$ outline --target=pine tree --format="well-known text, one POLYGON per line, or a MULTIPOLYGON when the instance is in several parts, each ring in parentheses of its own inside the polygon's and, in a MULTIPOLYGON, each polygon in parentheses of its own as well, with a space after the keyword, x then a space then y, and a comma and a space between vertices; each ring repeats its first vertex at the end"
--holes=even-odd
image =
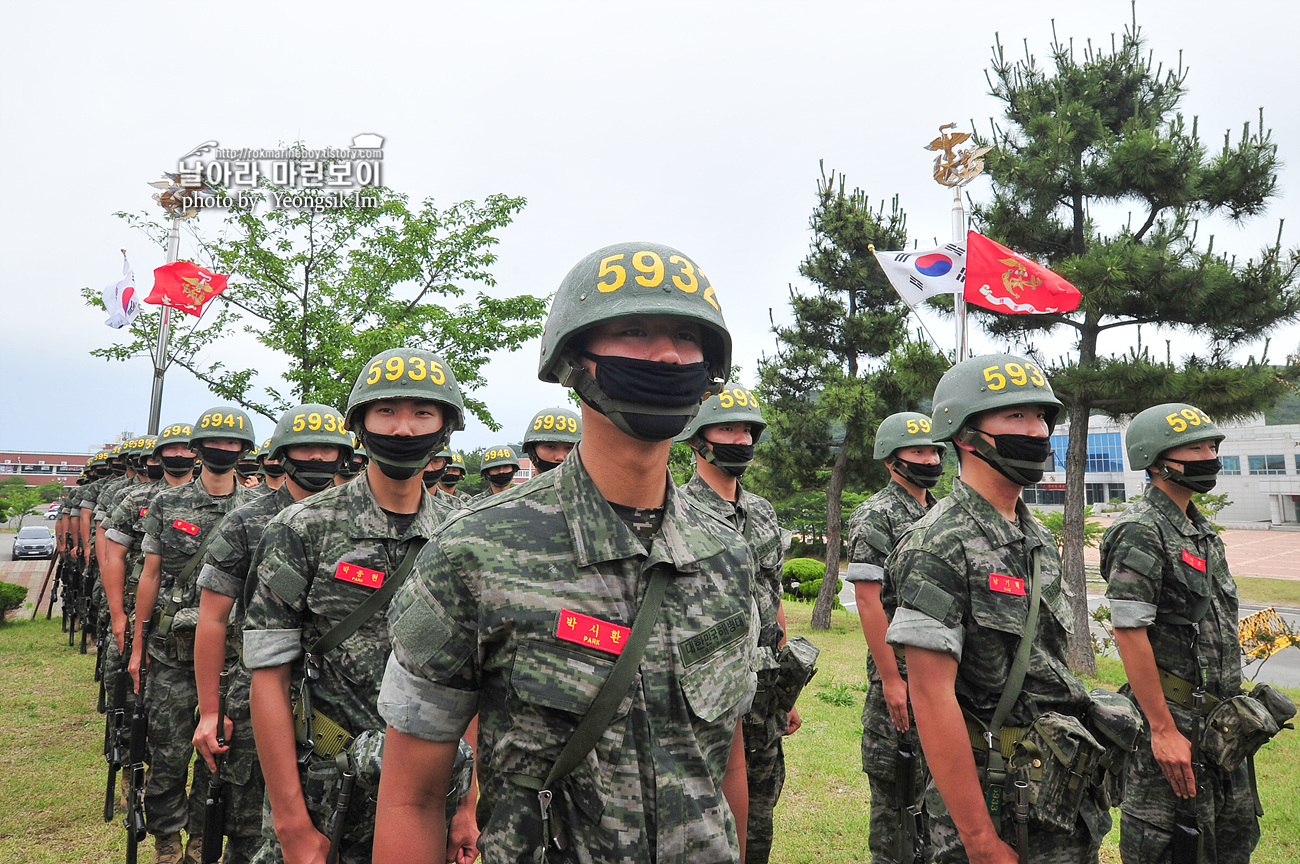
POLYGON ((895 198, 887 212, 883 201, 875 211, 861 189, 847 190, 844 176, 822 171, 818 186, 818 200, 810 219, 813 245, 799 272, 814 283, 815 291, 803 294, 790 289, 793 324, 772 327, 777 339, 776 355, 759 360, 760 394, 766 401, 770 437, 758 450, 767 483, 790 490, 817 489, 826 492, 827 534, 826 574, 811 618, 813 628, 828 629, 838 581, 842 522, 841 504, 846 481, 883 483, 883 470, 872 458, 875 428, 888 413, 915 408, 919 398, 927 400, 948 362, 923 344, 908 340, 907 308, 899 299, 871 254, 871 247, 900 250, 906 243, 906 217, 895 198))
POLYGON ((1187 69, 1155 65, 1135 20, 1108 51, 1088 43, 1081 52, 1052 36, 1050 73, 1027 50, 1023 61, 1007 61, 1000 41, 995 45, 989 81, 993 95, 1005 103, 1004 123, 994 125, 986 162, 993 186, 992 201, 975 209, 975 222, 985 234, 1052 267, 1079 288, 1084 298, 1071 315, 979 315, 989 332, 1023 344, 1033 354, 1033 337, 1072 327, 1076 352, 1048 363, 1053 387, 1066 406, 1069 437, 1065 513, 1065 579, 1077 603, 1069 660, 1078 671, 1096 669, 1089 641, 1083 560, 1086 441, 1092 411, 1120 418, 1165 401, 1190 401, 1221 421, 1263 411, 1288 390, 1287 377, 1266 362, 1267 341, 1259 359, 1234 364, 1231 353, 1300 315, 1296 276, 1300 255, 1282 250, 1280 225, 1277 241, 1246 262, 1214 251, 1214 237, 1198 243, 1198 217, 1215 214, 1237 221, 1261 214, 1275 193, 1279 158, 1269 130, 1247 123, 1236 142, 1226 133, 1221 149, 1211 153, 1178 109, 1186 90, 1187 69), (1207 356, 1159 357, 1140 346, 1110 357, 1098 353, 1098 337, 1110 329, 1143 325, 1207 339, 1207 356), (1133 206, 1127 223, 1105 231, 1090 214, 1097 205, 1133 206))

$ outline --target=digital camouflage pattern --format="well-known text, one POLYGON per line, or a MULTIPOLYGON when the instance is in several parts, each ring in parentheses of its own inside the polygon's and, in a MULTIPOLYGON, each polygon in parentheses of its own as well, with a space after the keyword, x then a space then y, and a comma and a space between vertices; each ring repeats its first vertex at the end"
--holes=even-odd
MULTIPOLYGON (((343 568, 361 567, 390 576, 395 573, 413 541, 430 536, 451 510, 432 495, 424 495, 411 523, 402 530, 376 503, 365 475, 347 484, 327 489, 281 511, 267 526, 251 567, 257 579, 244 621, 244 663, 251 670, 291 664, 290 681, 295 701, 303 678, 304 652, 377 589, 345 579, 343 568)), ((353 734, 386 727, 375 706, 391 644, 382 609, 333 650, 319 657, 319 677, 309 680, 312 707, 353 734)), ((314 756, 298 768, 309 813, 320 830, 328 817, 336 774, 333 761, 314 756)), ((340 862, 368 861, 374 826, 375 794, 358 790, 353 797, 340 862)), ((266 842, 253 860, 259 862, 280 861, 280 849, 268 822, 263 830, 266 842)))
MULTIPOLYGON (((1158 666, 1186 681, 1197 680, 1197 656, 1209 657, 1206 692, 1218 697, 1237 695, 1242 683, 1237 590, 1226 561, 1224 545, 1208 520, 1191 504, 1186 514, 1161 490, 1149 485, 1140 500, 1131 505, 1107 530, 1099 547, 1114 627, 1145 627, 1158 666), (1199 637, 1191 626, 1159 620, 1170 613, 1190 619, 1203 607, 1199 637)), ((1206 862, 1247 862, 1259 838, 1259 824, 1253 808, 1246 762, 1229 773, 1206 762, 1197 777, 1196 815, 1205 840, 1206 862)), ((1152 754, 1149 726, 1145 726, 1127 776, 1121 823, 1121 849, 1127 862, 1161 861, 1170 840, 1177 798, 1152 754)), ((1179 732, 1190 739, 1195 722, 1191 710, 1166 700, 1179 732)))
POLYGON ((753 708, 745 716, 742 723, 749 794, 746 852, 746 864, 767 864, 773 840, 773 812, 784 784, 785 770, 782 739, 788 728, 788 715, 774 704, 771 689, 779 665, 777 659, 784 636, 778 617, 782 594, 781 577, 784 560, 784 546, 775 510, 767 499, 741 489, 736 503, 725 500, 696 472, 681 489, 687 496, 729 522, 751 544, 758 564, 757 578, 753 583, 760 624, 758 682, 753 708))
MULTIPOLYGON (((150 834, 170 834, 186 828, 191 837, 202 832, 202 802, 210 774, 202 758, 194 758, 194 776, 187 807, 185 785, 194 751, 192 742, 198 704, 193 665, 193 633, 197 620, 198 590, 195 583, 199 568, 195 567, 187 585, 174 584, 215 525, 226 513, 248 500, 247 491, 236 482, 233 494, 220 497, 210 496, 199 479, 176 487, 164 488, 155 495, 141 521, 143 553, 161 556, 159 607, 165 605, 174 588, 184 596, 170 635, 165 639, 154 638, 149 648, 151 662, 146 699, 149 721, 151 765, 144 803, 150 834)), ((151 614, 157 624, 159 611, 138 610, 138 614, 151 614)))
MULTIPOLYGON (((1004 725, 1025 727, 1041 714, 1053 710, 1079 719, 1085 716, 1091 699, 1066 662, 1066 642, 1073 625, 1069 593, 1061 574, 1060 559, 1051 536, 1018 501, 1018 521, 1013 525, 979 494, 958 479, 948 497, 939 502, 906 533, 886 564, 889 575, 897 581, 898 603, 887 635, 890 643, 946 653, 958 661, 954 690, 963 709, 987 725, 1005 686, 1029 610, 1032 550, 1041 549, 1041 607, 1024 684, 1004 725), (1025 596, 993 590, 992 574, 1022 580, 1025 596)), ((1031 829, 1029 860, 1037 862, 1097 862, 1099 845, 1111 825, 1110 813, 1088 794, 1083 799, 1073 835, 1031 829)), ((958 832, 932 780, 926 798, 934 860, 940 864, 967 861, 958 832)), ((1008 815, 1002 819, 1001 837, 1011 843, 1016 825, 1008 815)), ((976 763, 982 766, 987 752, 976 748, 976 763)))
MULTIPOLYGON (((226 714, 234 725, 227 743, 230 747, 221 766, 221 778, 227 785, 225 833, 230 838, 223 859, 224 864, 243 864, 250 861, 262 843, 262 810, 265 786, 258 759, 252 728, 249 702, 251 675, 241 662, 232 661, 235 667, 228 679, 226 714)), ((270 520, 294 502, 286 484, 231 511, 219 526, 217 535, 207 549, 198 578, 198 587, 232 598, 235 602, 227 629, 227 645, 237 651, 241 649, 245 607, 245 589, 254 553, 270 520)))
POLYGON ((648 548, 616 514, 592 482, 579 458, 568 458, 557 468, 452 518, 421 553, 412 579, 400 590, 389 611, 394 645, 380 697, 380 711, 393 728, 432 741, 454 741, 477 712, 480 796, 477 813, 485 864, 533 859, 542 839, 536 792, 509 779, 516 774, 542 781, 613 667, 614 654, 581 643, 584 634, 612 647, 614 626, 629 632, 653 568, 667 567, 673 574, 636 680, 594 750, 556 787, 553 808, 572 858, 584 864, 653 861, 730 862, 738 859, 736 829, 720 789, 737 721, 749 708, 755 685, 754 662, 758 632, 750 582, 753 565, 747 542, 728 525, 689 503, 669 483, 661 528, 648 548), (577 614, 595 618, 580 635, 577 614))
MULTIPOLYGON (((899 752, 900 734, 890 718, 879 673, 873 657, 868 653, 866 662, 869 684, 862 715, 863 730, 861 753, 863 770, 868 776, 871 798, 869 843, 874 864, 897 864, 901 807, 921 805, 922 809, 919 828, 924 838, 927 832, 924 807, 924 797, 928 774, 913 719, 905 735, 914 754, 911 800, 904 801, 904 784, 901 779, 899 752)), ((881 600, 887 617, 892 618, 897 602, 895 589, 886 568, 888 557, 906 531, 934 505, 935 499, 926 491, 926 506, 920 503, 900 484, 891 480, 886 486, 855 508, 849 519, 849 549, 848 582, 871 581, 882 583, 881 600)), ((907 680, 906 663, 900 658, 895 661, 902 677, 907 680)))

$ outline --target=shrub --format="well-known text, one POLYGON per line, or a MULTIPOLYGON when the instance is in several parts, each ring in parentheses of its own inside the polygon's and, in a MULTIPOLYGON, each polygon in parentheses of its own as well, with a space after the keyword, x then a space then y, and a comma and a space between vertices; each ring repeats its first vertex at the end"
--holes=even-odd
POLYGON ((820 580, 825 574, 825 564, 821 561, 813 558, 797 557, 786 561, 783 566, 782 575, 782 586, 784 593, 803 595, 794 589, 794 583, 802 584, 814 580, 820 580))
POLYGON ((10 583, 0 583, 0 622, 4 621, 9 612, 19 609, 25 603, 28 592, 26 587, 10 583))

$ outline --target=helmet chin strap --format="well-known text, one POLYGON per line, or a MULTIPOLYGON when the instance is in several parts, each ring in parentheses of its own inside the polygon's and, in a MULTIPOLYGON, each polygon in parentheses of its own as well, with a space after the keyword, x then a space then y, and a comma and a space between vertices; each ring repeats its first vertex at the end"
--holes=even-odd
POLYGON ((623 415, 625 413, 662 416, 688 416, 687 423, 697 415, 701 404, 713 393, 707 392, 702 396, 700 404, 683 408, 651 405, 612 399, 603 392, 590 374, 576 359, 566 354, 560 361, 560 370, 565 372, 561 379, 561 385, 575 389, 581 398, 590 404, 606 417, 621 431, 638 440, 655 443, 666 439, 644 437, 633 430, 623 415))
POLYGON ((1008 459, 997 453, 995 446, 986 441, 979 433, 969 427, 964 426, 954 436, 955 440, 971 444, 976 455, 1013 483, 1023 486, 1034 485, 1039 480, 1027 478, 1019 469, 1041 472, 1045 463, 1032 462, 1008 459))

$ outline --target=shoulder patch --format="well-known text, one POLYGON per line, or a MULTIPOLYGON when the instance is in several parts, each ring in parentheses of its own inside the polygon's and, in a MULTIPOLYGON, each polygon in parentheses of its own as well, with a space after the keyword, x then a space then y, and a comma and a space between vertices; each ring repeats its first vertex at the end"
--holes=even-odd
POLYGON ((1125 553, 1121 561, 1121 566, 1138 573, 1149 577, 1154 576, 1159 570, 1159 562, 1156 558, 1140 548, 1130 547, 1125 553))
POLYGON ((947 620, 957 606, 957 601, 952 595, 932 583, 917 579, 910 579, 904 585, 900 594, 903 600, 914 609, 948 626, 952 626, 947 620))
POLYGON ((268 586, 279 597, 283 600, 291 602, 297 598, 307 587, 307 580, 300 574, 288 566, 282 565, 266 580, 268 586))
POLYGON ((411 605, 401 613, 392 625, 392 635, 420 666, 426 665, 446 643, 452 634, 452 629, 443 616, 438 615, 423 597, 417 593, 413 598, 411 605))
POLYGON ((877 528, 873 527, 868 530, 865 540, 868 544, 882 554, 888 555, 892 550, 888 537, 881 531, 877 528))
POLYGON ((218 534, 210 543, 206 554, 214 561, 221 563, 228 563, 234 555, 234 549, 223 534, 218 534))

